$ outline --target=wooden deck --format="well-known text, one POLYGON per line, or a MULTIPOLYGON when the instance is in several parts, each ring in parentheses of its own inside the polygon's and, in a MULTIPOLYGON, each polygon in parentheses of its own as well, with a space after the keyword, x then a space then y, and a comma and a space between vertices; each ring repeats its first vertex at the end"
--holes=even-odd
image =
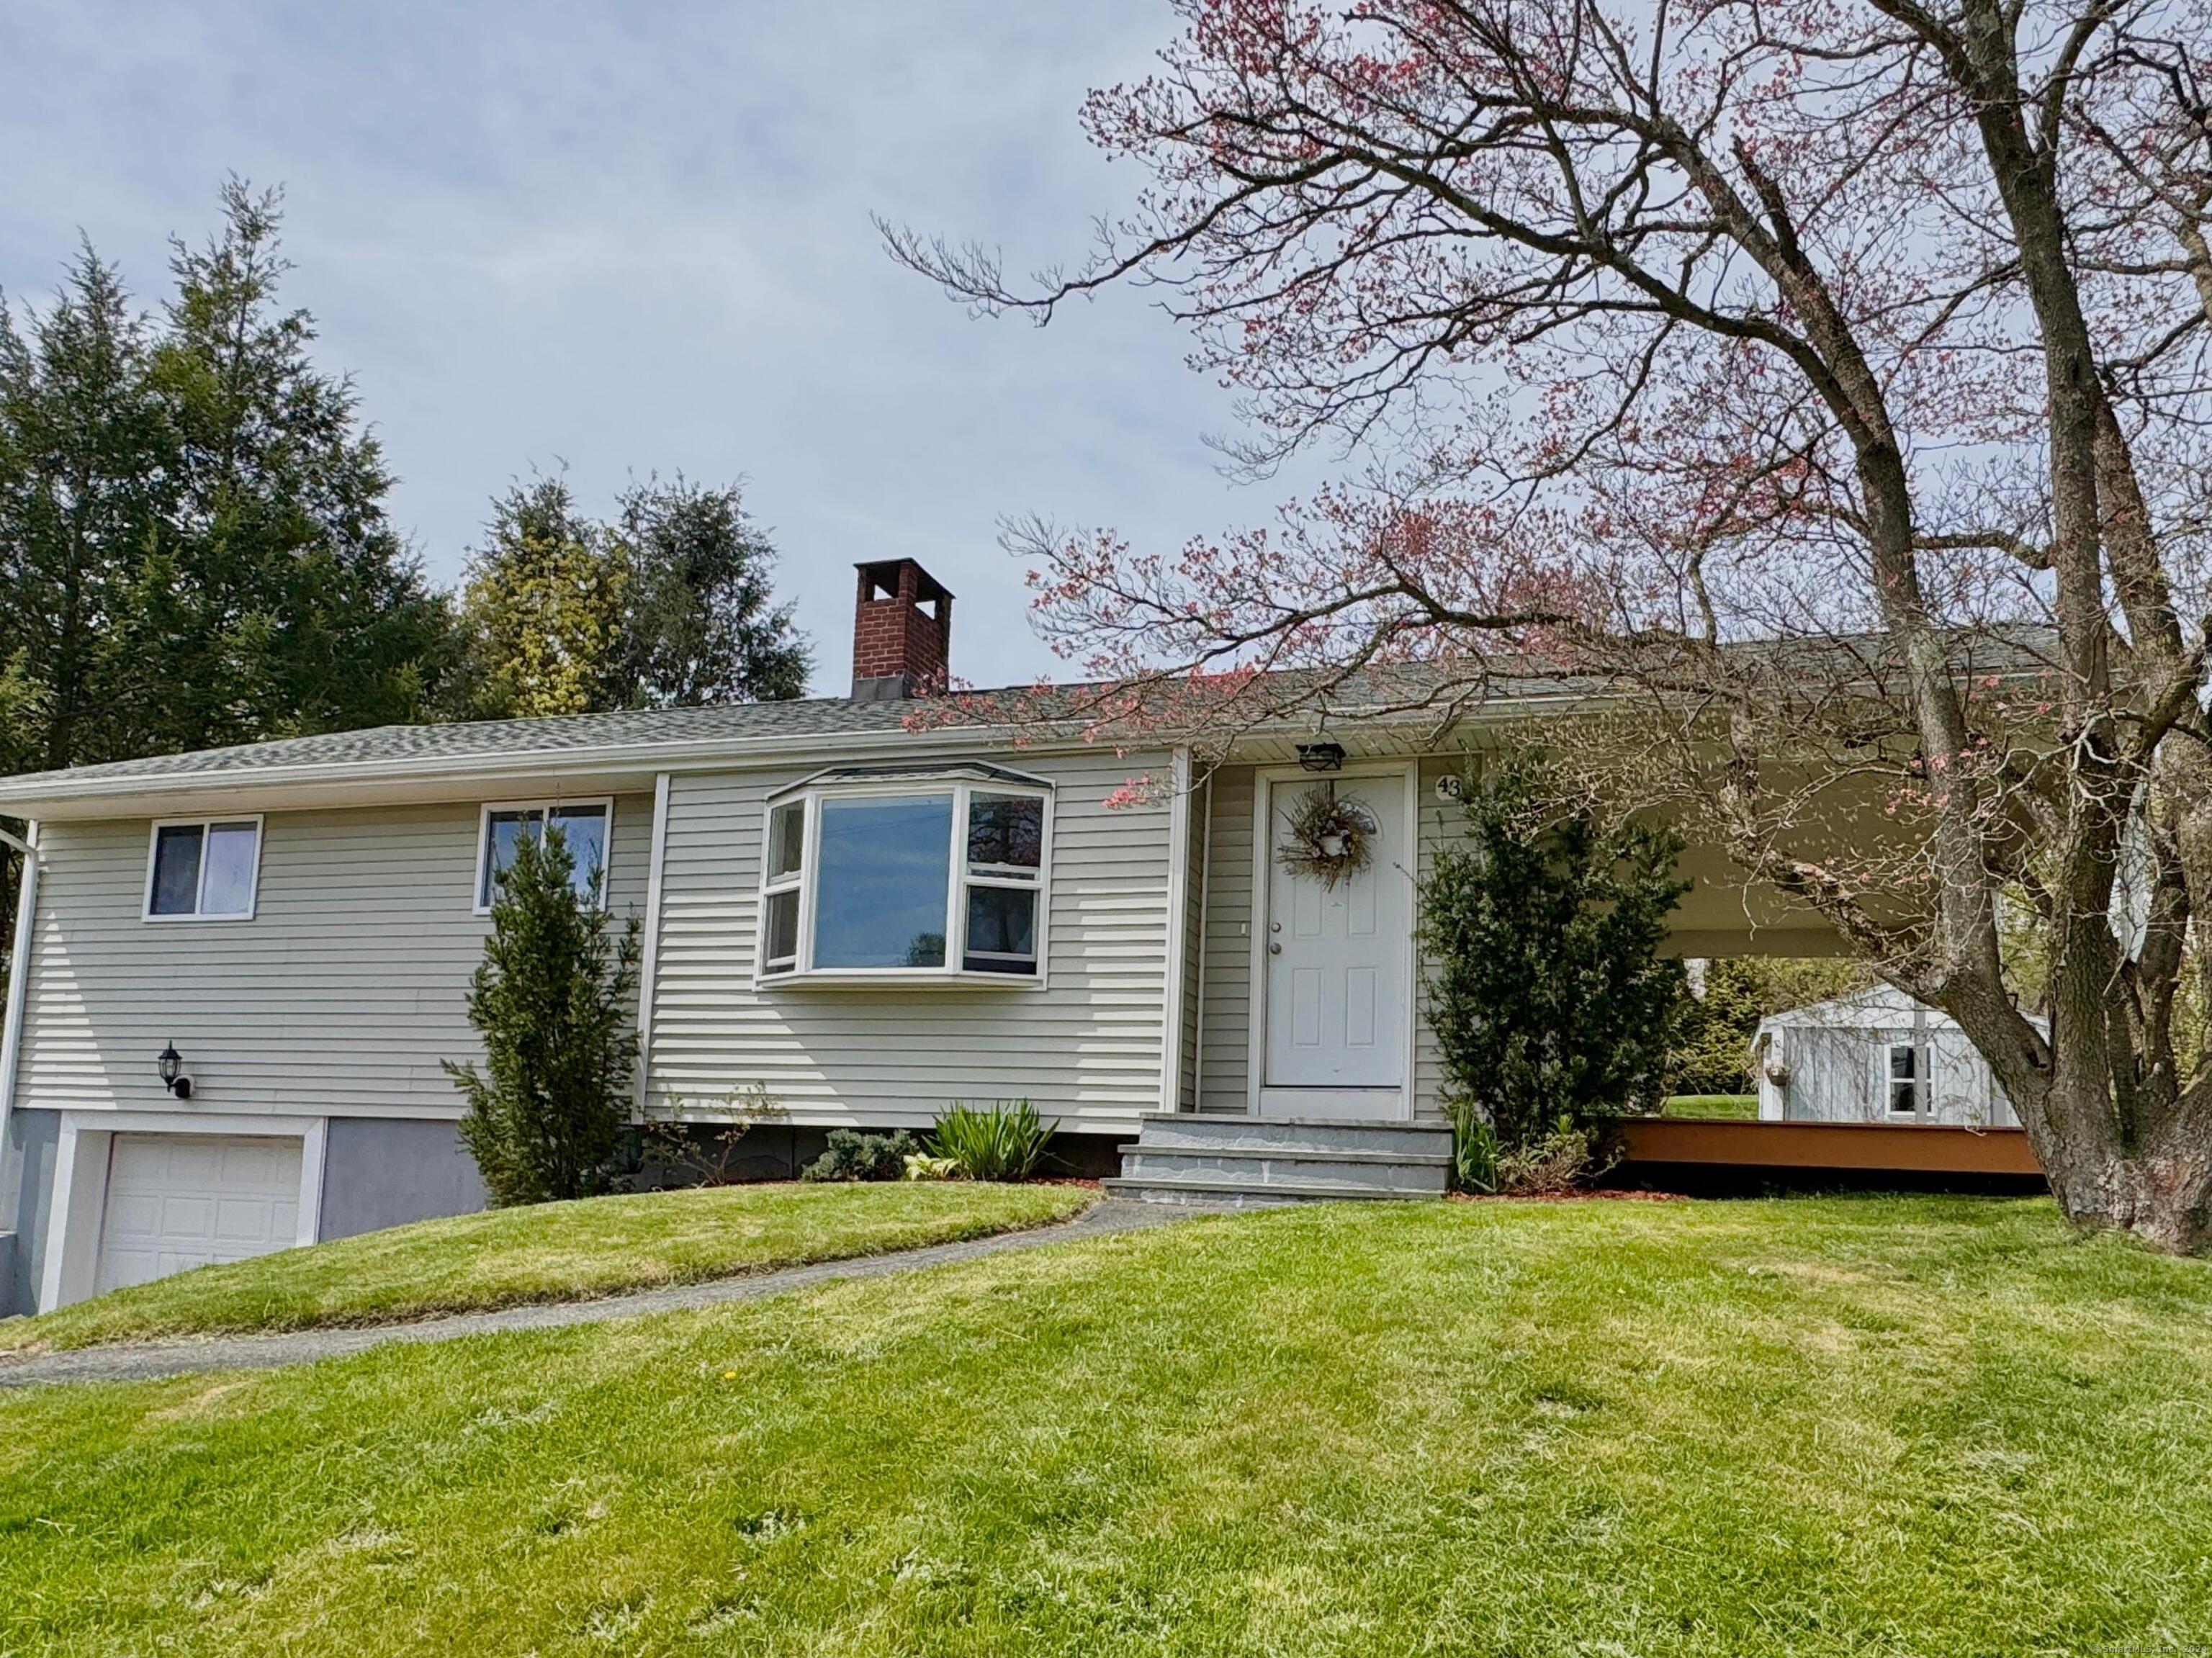
POLYGON ((1983 1129, 1940 1125, 1713 1121, 1634 1118, 1622 1121, 1626 1162, 1632 1164, 2027 1175, 2041 1173, 2023 1131, 2014 1128, 1983 1129))

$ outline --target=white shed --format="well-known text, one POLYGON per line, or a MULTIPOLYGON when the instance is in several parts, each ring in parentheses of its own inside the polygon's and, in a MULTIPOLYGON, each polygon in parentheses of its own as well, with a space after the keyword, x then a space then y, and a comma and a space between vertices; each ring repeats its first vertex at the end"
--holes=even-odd
POLYGON ((1759 1087, 1759 1118, 1769 1121, 1916 1122, 1990 1127, 2016 1127, 2019 1121, 1985 1062, 1953 1018, 1889 987, 1877 987, 1771 1016, 1760 1023, 1752 1052, 1759 1087))

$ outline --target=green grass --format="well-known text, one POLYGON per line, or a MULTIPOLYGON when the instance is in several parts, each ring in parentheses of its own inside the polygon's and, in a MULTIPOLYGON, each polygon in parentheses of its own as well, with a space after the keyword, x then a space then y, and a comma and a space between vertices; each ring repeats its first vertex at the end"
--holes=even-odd
POLYGON ((1685 1095, 1670 1096, 1664 1101, 1661 1115, 1671 1119, 1756 1121, 1758 1111, 1757 1095, 1685 1095))
POLYGON ((937 1182, 848 1185, 754 1185, 592 1199, 433 1220, 240 1262, 210 1266, 88 1300, 35 1318, 0 1324, 0 1351, 70 1348, 131 1340, 377 1323, 531 1303, 583 1298, 957 1240, 1066 1218, 1095 1197, 1080 1187, 937 1182))
POLYGON ((2045 1199, 1854 1199, 1733 1202, 1340 1206, 1218 1218, 653 1320, 383 1350, 307 1370, 40 1390, 0 1400, 0 1650, 42 1653, 1119 1655, 1881 1655, 1892 1658, 2188 1649, 2212 1629, 2212 1266, 2068 1235, 2045 1199))

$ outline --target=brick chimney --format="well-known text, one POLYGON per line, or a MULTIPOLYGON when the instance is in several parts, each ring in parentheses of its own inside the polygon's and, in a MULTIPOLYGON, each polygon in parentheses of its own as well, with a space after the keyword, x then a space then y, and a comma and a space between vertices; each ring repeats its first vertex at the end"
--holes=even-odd
POLYGON ((854 622, 852 696, 856 701, 897 700, 945 689, 947 681, 951 594, 911 559, 858 564, 858 586, 854 622))

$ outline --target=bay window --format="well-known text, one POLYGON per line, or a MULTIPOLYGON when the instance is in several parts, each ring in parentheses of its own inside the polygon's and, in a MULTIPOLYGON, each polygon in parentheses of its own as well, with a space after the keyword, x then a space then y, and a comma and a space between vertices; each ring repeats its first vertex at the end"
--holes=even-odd
POLYGON ((968 775, 872 779, 834 774, 771 800, 768 811, 761 895, 758 976, 1040 979, 1042 973, 1049 795, 1043 785, 979 767, 968 775))

